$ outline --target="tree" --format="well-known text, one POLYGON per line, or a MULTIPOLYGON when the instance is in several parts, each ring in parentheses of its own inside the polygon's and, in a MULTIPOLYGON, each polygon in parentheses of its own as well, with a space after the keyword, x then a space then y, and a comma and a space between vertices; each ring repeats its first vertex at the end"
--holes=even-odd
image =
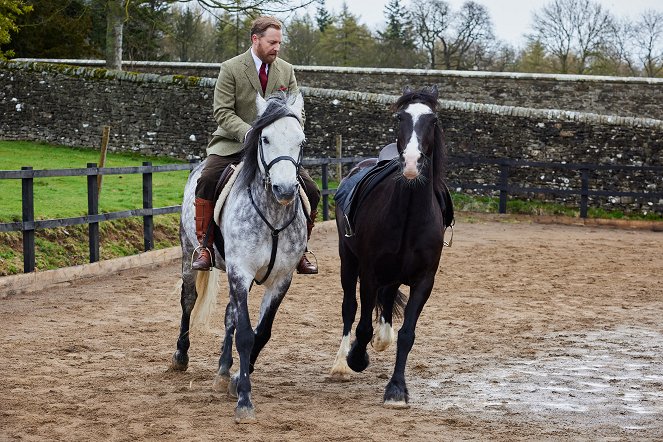
POLYGON ((442 50, 444 65, 445 69, 474 69, 478 64, 482 54, 486 51, 488 42, 494 38, 491 21, 486 7, 473 1, 468 1, 463 4, 459 13, 454 16, 450 32, 438 35, 442 50))
POLYGON ((312 65, 316 63, 317 59, 316 57, 321 35, 321 32, 308 14, 301 17, 295 16, 286 27, 286 43, 283 47, 283 57, 293 64, 300 65, 312 65))
POLYGON ((581 74, 585 72, 590 58, 596 55, 601 47, 605 45, 614 26, 612 16, 598 3, 592 0, 553 0, 552 2, 544 6, 540 12, 533 15, 533 23, 534 33, 529 39, 540 41, 549 53, 553 55, 559 64, 560 73, 569 73, 572 69, 572 62, 576 64, 576 72, 581 74))
POLYGON ((8 44, 11 40, 10 31, 15 32, 19 31, 16 21, 18 17, 31 11, 33 6, 28 5, 22 0, 0 0, 0 55, 0 59, 4 59, 8 56, 10 57, 14 55, 13 51, 9 50, 5 53, 1 48, 2 45, 8 44))
POLYGON ((401 4, 400 0, 390 0, 385 7, 384 13, 386 20, 386 28, 382 31, 378 31, 379 41, 379 55, 378 64, 383 67, 410 68, 423 64, 422 55, 417 49, 414 40, 413 31, 408 12, 401 4))
POLYGON ((329 25, 321 36, 319 55, 321 64, 332 66, 370 66, 374 65, 376 54, 374 39, 369 29, 364 25, 359 24, 356 16, 349 12, 347 4, 343 2, 340 14, 335 19, 333 24, 329 25))
MULTIPOLYGON (((187 3, 196 1, 204 9, 212 13, 225 11, 232 13, 261 12, 275 14, 294 11, 309 5, 316 0, 164 0, 170 3, 187 3)), ((122 59, 122 50, 123 28, 130 17, 128 13, 129 5, 134 2, 141 3, 149 2, 151 0, 106 0, 107 26, 106 49, 106 66, 112 69, 121 69, 122 59)))
POLYGON ((521 72, 538 73, 550 73, 554 71, 552 64, 547 56, 545 47, 539 40, 533 40, 528 42, 526 47, 521 54, 517 69, 521 72))
POLYGON ((172 21, 171 0, 146 0, 142 2, 133 2, 129 3, 128 15, 131 19, 124 25, 122 48, 124 57, 133 60, 163 60, 167 57, 164 50, 164 41, 170 30, 169 26, 172 21))
POLYGON ((99 55, 98 51, 92 46, 89 40, 92 24, 92 19, 89 9, 83 0, 31 0, 32 13, 18 17, 16 24, 22 31, 15 35, 11 44, 16 56, 31 58, 86 58, 99 55))
POLYGON ((324 32, 329 25, 333 23, 333 18, 325 6, 325 0, 319 0, 319 4, 316 10, 315 20, 319 31, 324 32))
POLYGON ((443 0, 413 0, 410 9, 410 14, 416 39, 428 54, 431 69, 436 69, 436 42, 450 26, 451 18, 451 12, 448 3, 443 0))
POLYGON ((634 27, 634 43, 636 56, 642 64, 645 75, 649 77, 655 77, 660 75, 663 71, 663 12, 651 10, 647 10, 641 14, 639 20, 634 27))
POLYGON ((215 57, 217 61, 223 61, 233 57, 247 50, 250 44, 249 36, 252 16, 238 12, 232 13, 224 12, 223 15, 217 18, 215 33, 215 57))

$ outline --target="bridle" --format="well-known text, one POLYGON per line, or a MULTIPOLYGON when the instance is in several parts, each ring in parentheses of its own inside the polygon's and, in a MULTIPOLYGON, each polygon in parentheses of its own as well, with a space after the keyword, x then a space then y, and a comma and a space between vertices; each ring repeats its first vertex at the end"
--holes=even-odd
MULTIPOLYGON (((266 190, 268 190, 268 186, 271 184, 271 180, 269 172, 272 166, 273 166, 280 161, 288 161, 292 162, 296 169, 296 173, 298 176, 303 157, 303 147, 300 145, 298 159, 296 160, 289 156, 279 156, 275 158, 269 163, 266 162, 264 158, 264 151, 261 133, 259 136, 259 144, 258 148, 260 160, 264 168, 265 176, 263 179, 263 184, 266 190)), ((294 118, 298 121, 301 121, 293 112, 284 116, 283 118, 290 117, 294 118)))
MULTIPOLYGON (((252 281, 259 285, 263 284, 270 275, 274 266, 278 244, 279 234, 289 226, 296 219, 298 207, 293 211, 293 215, 288 222, 280 228, 276 228, 272 226, 255 202, 251 190, 251 186, 248 186, 247 189, 250 201, 258 214, 263 221, 271 231, 272 243, 270 258, 266 274, 259 281, 255 279, 252 281)), ((265 177, 263 177, 263 186, 267 192, 272 181, 269 174, 271 167, 280 161, 291 161, 295 166, 297 176, 301 166, 303 155, 303 148, 301 145, 299 152, 298 159, 296 160, 289 156, 281 156, 274 158, 268 165, 264 158, 262 137, 260 133, 259 140, 259 157, 265 171, 265 177)), ((301 121, 295 114, 291 113, 283 117, 291 117, 301 121)))

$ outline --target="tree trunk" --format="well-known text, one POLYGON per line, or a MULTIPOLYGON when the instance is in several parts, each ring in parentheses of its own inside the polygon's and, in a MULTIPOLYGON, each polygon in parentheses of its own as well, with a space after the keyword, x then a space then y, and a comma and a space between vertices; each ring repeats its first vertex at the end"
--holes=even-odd
POLYGON ((125 0, 108 0, 107 5, 107 21, 106 44, 106 67, 109 69, 122 70, 122 45, 124 18, 124 8, 125 0))

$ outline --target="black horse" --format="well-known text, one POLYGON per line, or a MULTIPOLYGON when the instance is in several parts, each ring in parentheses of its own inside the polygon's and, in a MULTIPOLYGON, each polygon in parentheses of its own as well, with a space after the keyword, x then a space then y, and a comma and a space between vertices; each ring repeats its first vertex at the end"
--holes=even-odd
POLYGON ((396 362, 393 374, 384 392, 384 407, 407 408, 409 398, 404 372, 407 358, 415 339, 415 327, 421 312, 431 293, 442 252, 446 227, 453 223, 453 208, 448 190, 443 180, 445 161, 445 149, 436 111, 438 92, 436 87, 414 91, 406 88, 394 106, 397 123, 397 154, 394 159, 381 161, 374 167, 360 171, 354 178, 347 177, 340 185, 336 205, 336 219, 339 236, 339 253, 341 261, 341 281, 344 294, 342 307, 343 337, 331 374, 332 378, 347 378, 352 371, 361 372, 369 365, 367 346, 372 339, 373 347, 379 351, 386 349, 393 340, 392 316, 400 313, 403 307, 403 324, 398 333, 396 362), (356 286, 360 279, 361 311, 354 342, 350 346, 350 334, 357 310, 356 286), (399 289, 401 285, 410 286, 410 293, 407 299, 399 289), (374 309, 379 322, 375 336, 372 320, 374 309))

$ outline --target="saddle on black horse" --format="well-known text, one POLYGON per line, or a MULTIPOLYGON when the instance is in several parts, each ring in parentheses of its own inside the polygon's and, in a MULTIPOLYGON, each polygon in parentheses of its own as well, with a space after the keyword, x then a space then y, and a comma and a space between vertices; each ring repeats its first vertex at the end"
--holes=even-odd
MULTIPOLYGON (((349 237, 354 235, 354 228, 357 210, 379 183, 397 171, 399 167, 398 151, 395 143, 391 143, 382 149, 377 159, 373 158, 362 161, 350 171, 347 177, 343 179, 335 195, 335 203, 342 213, 345 221, 345 236, 349 237)), ((447 185, 443 182, 443 192, 436 195, 443 215, 445 228, 454 225, 454 211, 453 202, 447 185)))

